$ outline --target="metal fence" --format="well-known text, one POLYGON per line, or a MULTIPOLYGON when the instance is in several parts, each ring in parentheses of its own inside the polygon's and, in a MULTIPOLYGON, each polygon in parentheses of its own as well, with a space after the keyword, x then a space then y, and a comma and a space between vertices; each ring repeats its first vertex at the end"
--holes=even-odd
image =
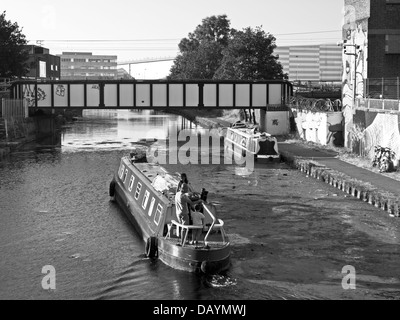
POLYGON ((364 97, 368 98, 383 99, 393 99, 400 100, 400 77, 394 78, 369 78, 364 80, 364 97))
POLYGON ((396 113, 400 113, 400 100, 386 99, 373 99, 365 98, 367 99, 361 98, 363 99, 357 99, 356 104, 356 108, 359 109, 367 109, 373 111, 392 113, 394 112, 396 113))
POLYGON ((1 99, 0 102, 0 110, 1 112, 0 117, 5 119, 8 120, 15 119, 26 118, 29 116, 28 105, 27 101, 24 99, 1 99))

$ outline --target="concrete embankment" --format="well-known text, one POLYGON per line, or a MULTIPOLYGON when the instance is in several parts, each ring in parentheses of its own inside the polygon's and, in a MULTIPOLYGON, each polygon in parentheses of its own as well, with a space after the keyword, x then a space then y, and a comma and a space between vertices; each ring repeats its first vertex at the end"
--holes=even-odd
POLYGON ((335 158, 322 158, 318 160, 307 159, 287 150, 280 149, 282 160, 309 176, 322 181, 350 195, 370 204, 387 212, 392 216, 400 217, 400 213, 399 209, 400 203, 400 197, 398 193, 400 182, 383 176, 378 175, 365 169, 359 168, 335 158), (339 167, 341 170, 332 169, 332 167, 339 167), (330 163, 332 166, 327 166, 324 162, 330 163), (351 175, 344 172, 351 172, 351 175))

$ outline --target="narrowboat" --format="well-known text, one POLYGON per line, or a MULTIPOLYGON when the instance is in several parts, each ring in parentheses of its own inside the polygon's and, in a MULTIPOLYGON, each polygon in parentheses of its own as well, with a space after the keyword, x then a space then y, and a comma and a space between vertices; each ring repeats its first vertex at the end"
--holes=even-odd
POLYGON ((179 182, 177 178, 165 170, 162 166, 148 162, 145 157, 132 154, 121 158, 118 170, 111 181, 109 193, 111 197, 123 210, 145 243, 145 253, 148 258, 160 260, 167 265, 173 268, 190 272, 200 272, 208 274, 218 274, 230 268, 230 241, 224 229, 224 222, 217 218, 216 206, 212 203, 207 201, 208 192, 203 188, 201 193, 191 193, 191 200, 200 202, 205 219, 205 228, 191 225, 181 225, 176 215, 175 200, 176 190, 179 182), (180 245, 180 232, 185 229, 186 240, 191 240, 189 230, 202 228, 202 233, 198 244, 192 244, 187 241, 180 245))
POLYGON ((278 149, 278 143, 276 138, 265 132, 260 132, 257 127, 251 127, 242 122, 238 121, 226 129, 225 139, 224 140, 224 147, 226 151, 231 152, 239 156, 244 157, 251 155, 253 155, 255 160, 259 158, 265 158, 278 161, 280 160, 280 155, 278 149))

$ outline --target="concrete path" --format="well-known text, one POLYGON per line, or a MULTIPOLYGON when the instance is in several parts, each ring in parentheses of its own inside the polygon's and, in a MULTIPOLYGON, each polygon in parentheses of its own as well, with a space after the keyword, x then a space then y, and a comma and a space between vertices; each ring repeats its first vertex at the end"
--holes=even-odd
POLYGON ((396 216, 400 216, 400 181, 393 179, 389 177, 348 163, 339 159, 336 152, 328 150, 322 150, 305 147, 300 144, 290 143, 284 141, 278 143, 280 153, 285 161, 290 162, 300 170, 305 171, 310 175, 320 178, 334 186, 373 205, 387 211, 392 215, 396 216), (324 167, 317 167, 311 163, 311 160, 324 167), (366 187, 365 183, 368 183, 371 187, 366 187), (359 182, 353 182, 355 178, 359 182), (343 174, 348 177, 343 178, 343 174))

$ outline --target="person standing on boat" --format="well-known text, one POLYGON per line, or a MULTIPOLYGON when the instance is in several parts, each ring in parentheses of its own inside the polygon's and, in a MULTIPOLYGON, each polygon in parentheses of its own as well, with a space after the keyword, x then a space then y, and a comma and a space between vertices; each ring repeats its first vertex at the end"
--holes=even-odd
MULTIPOLYGON (((191 185, 188 180, 187 175, 186 173, 181 173, 180 176, 180 180, 178 184, 177 191, 178 192, 182 190, 184 190, 183 193, 185 193, 190 197, 189 191, 191 194, 193 191, 193 187, 192 189, 191 185)), ((192 222, 190 206, 188 205, 189 224, 192 224, 192 222)))
MULTIPOLYGON (((200 212, 202 207, 200 204, 196 204, 195 206, 195 210, 192 214, 193 226, 202 226, 204 229, 205 221, 205 216, 200 212)), ((196 245, 197 246, 198 245, 198 241, 202 232, 203 229, 193 229, 192 232, 192 244, 196 245)))
MULTIPOLYGON (((189 204, 192 208, 194 204, 190 199, 188 193, 189 189, 187 184, 183 183, 179 188, 175 196, 175 200, 176 214, 179 220, 182 225, 188 225, 190 224, 189 215, 189 204)), ((186 231, 184 228, 181 233, 181 243, 177 245, 183 245, 185 237, 186 231)))
POLYGON ((188 188, 188 192, 193 192, 192 188, 188 180, 187 175, 186 173, 181 173, 180 178, 181 179, 179 183, 178 182, 177 192, 181 190, 183 185, 186 184, 188 188))

